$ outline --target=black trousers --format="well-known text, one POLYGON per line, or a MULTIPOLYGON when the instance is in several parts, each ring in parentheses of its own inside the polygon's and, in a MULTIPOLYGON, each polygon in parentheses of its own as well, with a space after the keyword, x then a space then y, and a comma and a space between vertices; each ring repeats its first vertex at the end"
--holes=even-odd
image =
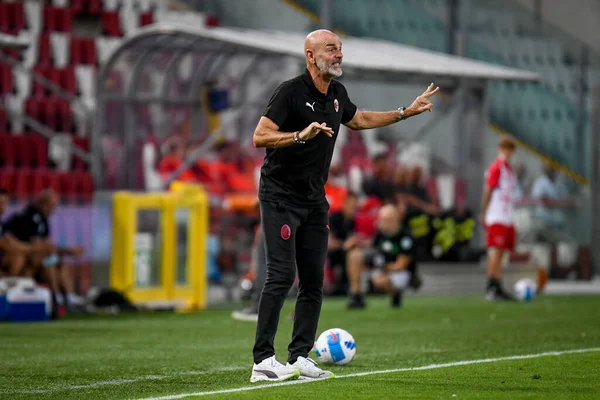
POLYGON ((265 242, 267 270, 267 275, 259 303, 258 320, 253 354, 254 362, 258 364, 263 360, 274 355, 274 340, 277 329, 282 306, 295 278, 297 268, 299 280, 299 289, 295 308, 293 334, 288 349, 288 362, 294 363, 299 356, 307 357, 314 343, 322 303, 323 291, 324 266, 326 261, 329 229, 328 205, 311 208, 290 207, 279 203, 260 201, 261 220, 265 242))

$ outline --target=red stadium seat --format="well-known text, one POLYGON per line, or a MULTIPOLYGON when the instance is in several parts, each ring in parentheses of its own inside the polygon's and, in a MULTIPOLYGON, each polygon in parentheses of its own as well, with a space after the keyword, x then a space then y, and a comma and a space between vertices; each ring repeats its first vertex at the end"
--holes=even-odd
POLYGON ((63 197, 68 201, 72 202, 76 201, 78 196, 77 189, 78 183, 76 177, 74 177, 72 172, 63 172, 59 174, 59 179, 60 191, 63 197))
POLYGON ((13 167, 15 164, 15 151, 13 139, 13 135, 5 133, 0 133, 0 164, 4 167, 13 167))
POLYGON ((9 20, 10 7, 8 3, 4 3, 0 2, 0 32, 7 33, 11 32, 10 31, 11 23, 9 20))
POLYGON ((6 114, 4 110, 0 110, 0 133, 5 132, 8 128, 8 119, 6 114))
POLYGON ((34 153, 32 148, 30 147, 26 136, 21 134, 19 135, 13 135, 13 143, 15 154, 15 159, 16 165, 22 168, 31 168, 33 164, 34 153))
POLYGON ((21 200, 27 200, 31 194, 33 182, 33 172, 28 169, 18 169, 15 173, 15 181, 14 192, 16 197, 21 200))
MULTIPOLYGON (((83 150, 89 153, 89 141, 88 137, 73 137, 73 144, 74 146, 83 150)), ((74 155, 73 158, 73 170, 78 171, 83 171, 88 169, 85 161, 74 155)))
POLYGON ((0 64, 0 93, 12 93, 14 90, 14 83, 13 78, 12 71, 10 66, 4 64, 0 64))
POLYGON ((141 13, 139 16, 139 25, 140 27, 153 24, 154 20, 152 11, 148 11, 148 12, 141 13))
POLYGON ((72 27, 72 11, 70 8, 66 8, 54 7, 50 5, 45 5, 44 10, 44 32, 51 32, 55 31, 62 32, 70 32, 72 27))
POLYGON ((70 93, 77 94, 77 84, 74 69, 71 65, 71 67, 67 67, 61 70, 61 87, 70 93))
POLYGON ((84 64, 95 65, 99 62, 98 61, 96 46, 95 39, 92 37, 85 37, 80 39, 81 43, 82 51, 84 55, 84 64))
POLYGON ((33 168, 46 168, 48 165, 48 139, 40 134, 34 133, 29 133, 26 135, 29 145, 33 150, 33 168))
POLYGON ((25 27, 25 22, 23 4, 19 2, 20 3, 14 3, 0 2, 0 31, 5 33, 16 34, 25 27))
POLYGON ((70 63, 73 67, 73 65, 84 64, 88 64, 95 65, 97 62, 97 57, 95 43, 95 39, 88 37, 72 37, 70 44, 70 63))
POLYGON ((14 2, 13 5, 13 32, 17 32, 26 27, 25 20, 24 6, 22 2, 14 2))
POLYGON ((51 32, 56 30, 57 23, 55 19, 55 8, 51 5, 47 4, 44 6, 43 15, 44 31, 47 32, 51 32))
POLYGON ((88 172, 82 171, 73 172, 74 179, 77 183, 77 192, 81 199, 85 202, 90 202, 93 198, 94 185, 92 176, 88 172))
POLYGON ((102 0, 87 0, 87 3, 88 15, 97 15, 101 14, 102 10, 102 0))
POLYGON ((25 102, 25 113, 32 118, 40 122, 45 121, 45 110, 42 110, 42 103, 40 97, 29 97, 25 102))
POLYGON ((85 55, 83 54, 82 47, 82 43, 79 37, 72 36, 70 39, 69 49, 70 47, 70 64, 75 65, 84 63, 84 59, 85 55))
POLYGON ((62 132, 73 132, 74 128, 71 110, 69 102, 63 98, 56 96, 54 96, 47 99, 45 103, 46 121, 48 126, 57 131, 62 132))
MULTIPOLYGON (((38 75, 44 78, 49 79, 49 74, 52 68, 46 65, 42 66, 38 66, 34 67, 33 72, 38 75)), ((34 79, 33 84, 32 95, 37 96, 43 96, 46 92, 46 88, 34 79)))
POLYGON ((36 195, 40 192, 45 189, 50 189, 54 190, 57 194, 62 194, 59 178, 59 174, 55 171, 50 170, 46 169, 38 169, 33 171, 31 193, 32 195, 36 195))
POLYGON ((102 27, 103 31, 106 35, 114 37, 118 37, 123 36, 123 32, 120 23, 120 18, 119 11, 102 11, 102 27))
POLYGON ((50 33, 43 33, 39 35, 38 51, 38 55, 37 66, 49 66, 53 64, 51 52, 50 39, 50 33))
POLYGON ((74 16, 75 15, 83 14, 85 10, 85 0, 71 0, 70 8, 74 16))
POLYGON ((0 171, 0 187, 4 188, 10 193, 14 193, 15 189, 15 172, 13 168, 2 168, 0 171))

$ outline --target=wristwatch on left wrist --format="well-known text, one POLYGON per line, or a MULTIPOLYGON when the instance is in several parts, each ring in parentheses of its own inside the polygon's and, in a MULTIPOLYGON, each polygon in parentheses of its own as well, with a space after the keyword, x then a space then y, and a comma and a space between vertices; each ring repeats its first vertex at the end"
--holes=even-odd
POLYGON ((398 110, 400 113, 400 120, 406 119, 405 118, 405 112, 406 108, 404 107, 399 107, 398 110))
POLYGON ((299 136, 300 132, 301 131, 297 131, 295 132, 294 133, 294 143, 300 144, 304 144, 306 142, 302 140, 301 140, 299 136))

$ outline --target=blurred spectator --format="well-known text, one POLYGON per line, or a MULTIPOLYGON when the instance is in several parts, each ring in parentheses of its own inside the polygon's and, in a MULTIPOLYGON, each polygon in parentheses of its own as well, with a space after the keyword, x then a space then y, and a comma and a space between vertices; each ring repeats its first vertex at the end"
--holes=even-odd
POLYGON ((43 190, 32 203, 28 205, 20 212, 13 215, 4 226, 5 233, 13 236, 19 241, 31 246, 32 251, 27 253, 21 252, 13 252, 5 255, 10 257, 5 261, 11 276, 27 276, 34 277, 38 282, 49 285, 55 299, 55 305, 79 306, 83 303, 82 299, 75 294, 73 279, 68 270, 63 267, 62 260, 63 256, 79 256, 83 253, 83 249, 79 247, 67 248, 59 248, 50 240, 50 228, 48 220, 58 203, 58 196, 53 190, 43 190))
POLYGON ((391 307, 401 307, 403 292, 408 288, 419 289, 422 283, 417 273, 417 264, 414 252, 414 241, 409 229, 401 223, 405 209, 401 204, 397 205, 387 204, 379 210, 377 221, 377 232, 372 242, 371 246, 360 249, 353 249, 349 252, 348 261, 348 273, 350 284, 350 290, 348 308, 354 309, 365 307, 364 293, 366 292, 365 272, 369 272, 373 286, 377 289, 390 293, 392 297, 391 307))
POLYGON ((390 174, 391 170, 387 153, 375 156, 372 162, 372 173, 363 182, 362 189, 365 195, 377 197, 379 199, 384 202, 389 202, 393 201, 394 193, 394 187, 390 174))
POLYGON ((330 267, 336 271, 336 286, 332 294, 337 295, 346 294, 348 281, 346 272, 347 258, 348 251, 361 244, 355 232, 356 219, 355 219, 358 208, 358 199, 356 195, 350 192, 346 195, 342 211, 331 213, 329 225, 330 229, 328 247, 328 258, 330 267))
POLYGON ((535 180, 532 190, 532 197, 537 200, 537 204, 534 214, 536 220, 537 230, 537 240, 552 243, 567 239, 566 235, 563 231, 566 223, 566 209, 570 208, 574 206, 574 202, 569 196, 568 190, 562 183, 558 182, 558 173, 555 167, 551 163, 546 163, 544 167, 544 174, 535 180))
POLYGON ((439 208, 431 199, 424 185, 422 178, 422 168, 419 166, 414 166, 409 168, 403 169, 403 176, 398 177, 398 181, 407 184, 398 186, 396 189, 398 192, 397 196, 408 204, 409 208, 408 211, 409 215, 417 212, 421 212, 432 215, 437 215, 439 212, 439 208))
MULTIPOLYGON (((185 149, 182 142, 176 138, 175 138, 166 144, 167 149, 166 153, 161 160, 158 167, 158 171, 162 180, 165 181, 184 164, 185 153, 185 149)), ((191 182, 196 180, 194 173, 188 169, 181 174, 176 180, 191 182)))

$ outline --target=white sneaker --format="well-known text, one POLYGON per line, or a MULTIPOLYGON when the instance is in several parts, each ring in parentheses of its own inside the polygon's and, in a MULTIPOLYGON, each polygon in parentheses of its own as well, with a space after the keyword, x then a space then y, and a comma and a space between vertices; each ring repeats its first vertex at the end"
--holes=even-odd
POLYGON ((241 310, 237 310, 232 312, 232 318, 241 321, 253 322, 257 322, 258 320, 258 313, 251 311, 253 310, 247 309, 243 309, 241 310))
POLYGON ((287 367, 295 368, 300 374, 299 379, 324 379, 333 378, 334 374, 330 371, 325 371, 318 367, 316 362, 310 358, 298 357, 296 362, 293 364, 287 363, 287 367))
POLYGON ((300 374, 298 370, 293 367, 285 366, 277 361, 274 355, 264 360, 258 364, 254 364, 250 381, 252 383, 264 381, 281 381, 298 378, 300 374))

